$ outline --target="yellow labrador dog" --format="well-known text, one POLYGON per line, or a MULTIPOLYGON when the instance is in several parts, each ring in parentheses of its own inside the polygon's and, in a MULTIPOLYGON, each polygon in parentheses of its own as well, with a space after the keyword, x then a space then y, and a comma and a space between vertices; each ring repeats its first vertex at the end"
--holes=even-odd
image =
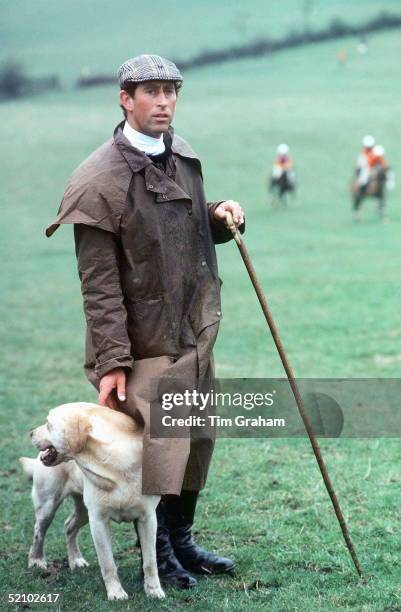
POLYGON ((78 530, 89 521, 90 527, 109 600, 124 599, 128 597, 119 580, 112 552, 109 521, 136 521, 142 551, 145 591, 149 596, 164 598, 158 575, 155 548, 157 523, 155 511, 160 497, 141 494, 142 476, 142 431, 133 419, 122 413, 93 404, 85 403, 71 403, 59 406, 50 411, 46 423, 31 432, 32 443, 42 451, 36 459, 20 458, 24 470, 33 481, 32 494, 36 517, 33 541, 29 555, 29 566, 46 567, 43 546, 44 537, 57 509, 65 497, 72 496, 76 507, 65 523, 69 564, 72 570, 87 565, 76 542, 78 530))

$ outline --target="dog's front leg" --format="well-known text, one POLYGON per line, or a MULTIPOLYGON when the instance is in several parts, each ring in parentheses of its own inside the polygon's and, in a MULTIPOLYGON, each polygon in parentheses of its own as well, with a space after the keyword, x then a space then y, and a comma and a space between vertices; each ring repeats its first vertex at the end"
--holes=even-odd
POLYGON ((109 600, 117 600, 128 599, 128 595, 123 588, 118 577, 117 570, 112 551, 110 528, 108 520, 98 515, 92 515, 89 512, 89 520, 91 533, 95 546, 101 571, 109 600))
POLYGON ((145 516, 137 521, 137 528, 141 546, 143 564, 144 580, 144 589, 147 595, 158 598, 164 598, 165 594, 160 584, 156 559, 156 541, 157 521, 156 516, 154 511, 147 513, 145 516))

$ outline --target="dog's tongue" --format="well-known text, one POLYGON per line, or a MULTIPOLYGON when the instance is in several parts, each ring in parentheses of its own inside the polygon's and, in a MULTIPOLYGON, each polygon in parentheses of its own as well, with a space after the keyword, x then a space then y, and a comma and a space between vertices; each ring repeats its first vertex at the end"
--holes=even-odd
POLYGON ((50 446, 40 453, 40 459, 46 466, 50 466, 56 459, 58 454, 56 450, 53 446, 50 446))

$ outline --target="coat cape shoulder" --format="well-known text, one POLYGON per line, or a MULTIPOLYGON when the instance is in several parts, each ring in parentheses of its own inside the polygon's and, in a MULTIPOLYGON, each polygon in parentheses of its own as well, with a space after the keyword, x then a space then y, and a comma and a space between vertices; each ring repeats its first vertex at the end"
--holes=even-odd
POLYGON ((60 224, 71 224, 80 223, 97 227, 110 232, 117 233, 121 216, 124 208, 127 193, 132 174, 124 159, 116 147, 113 139, 109 139, 89 156, 73 173, 69 180, 60 205, 58 213, 54 221, 46 230, 46 236, 50 236, 56 231, 60 224))

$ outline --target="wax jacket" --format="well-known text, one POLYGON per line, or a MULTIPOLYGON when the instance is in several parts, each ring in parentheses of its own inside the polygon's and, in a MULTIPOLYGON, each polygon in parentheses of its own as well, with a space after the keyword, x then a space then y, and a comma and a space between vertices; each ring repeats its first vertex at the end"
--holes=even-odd
MULTIPOLYGON (((218 203, 206 204, 200 161, 188 144, 169 129, 164 141, 172 150, 171 161, 165 172, 157 167, 148 156, 132 146, 122 133, 123 122, 115 130, 114 135, 79 166, 70 178, 56 218, 45 232, 50 237, 61 224, 74 223, 76 249, 87 327, 85 368, 89 379, 96 385, 104 374, 116 367, 132 368, 133 360, 168 355, 177 359, 191 347, 195 347, 203 331, 212 326, 216 326, 221 318, 220 288, 214 244, 228 241, 232 235, 223 223, 214 219, 213 212, 218 203)), ((202 353, 207 362, 217 332, 215 328, 210 336, 210 346, 203 346, 202 353)))

